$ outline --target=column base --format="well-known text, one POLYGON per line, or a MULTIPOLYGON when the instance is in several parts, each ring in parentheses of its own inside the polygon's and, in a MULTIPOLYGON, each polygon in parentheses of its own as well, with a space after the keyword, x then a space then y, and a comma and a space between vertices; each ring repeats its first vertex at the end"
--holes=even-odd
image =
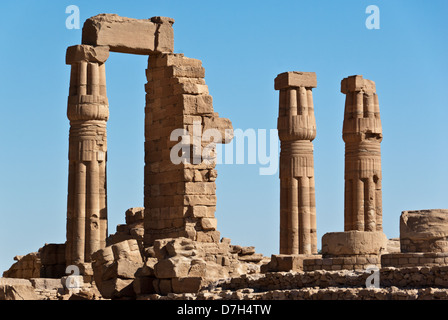
POLYGON ((379 255, 386 252, 387 248, 387 236, 381 231, 375 231, 371 232, 363 231, 348 231, 344 232, 338 232, 326 233, 322 238, 322 254, 324 257, 334 257, 360 255, 379 255))

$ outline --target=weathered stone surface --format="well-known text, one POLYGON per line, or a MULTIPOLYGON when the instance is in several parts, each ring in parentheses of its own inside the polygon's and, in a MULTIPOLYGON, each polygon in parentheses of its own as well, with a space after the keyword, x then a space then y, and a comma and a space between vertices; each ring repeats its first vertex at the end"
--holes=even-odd
POLYGON ((89 62, 104 63, 108 59, 109 55, 109 46, 96 46, 96 47, 88 45, 74 45, 76 46, 71 46, 67 48, 66 55, 66 64, 72 65, 70 64, 78 63, 82 61, 89 62))
POLYGON ((373 232, 355 231, 348 231, 344 232, 333 232, 324 234, 322 238, 322 255, 325 256, 355 255, 378 254, 386 251, 387 247, 387 238, 382 231, 373 232))
POLYGON ((142 247, 144 236, 144 208, 139 207, 128 209, 125 214, 126 216, 125 220, 127 224, 119 225, 117 227, 117 232, 108 236, 106 240, 106 245, 109 246, 126 240, 135 239, 142 247))
POLYGON ((160 279, 171 278, 184 277, 188 276, 188 271, 189 273, 191 263, 190 259, 180 256, 178 257, 169 257, 171 258, 161 260, 154 266, 155 276, 160 279))
POLYGON ((92 266, 96 285, 99 291, 104 298, 113 299, 125 297, 133 297, 135 294, 133 290, 133 284, 136 274, 142 269, 144 265, 139 246, 136 239, 130 239, 114 244, 103 249, 99 250, 92 255, 92 266))
POLYGON ((316 87, 316 74, 304 72, 287 72, 278 75, 275 80, 275 89, 280 90, 279 99, 278 133, 281 142, 280 163, 280 254, 317 254, 316 215, 313 146, 312 142, 316 135, 316 126, 312 93, 312 88, 316 87))
POLYGON ((173 278, 171 284, 172 282, 172 288, 173 292, 178 293, 189 293, 198 292, 204 284, 204 281, 202 277, 188 277, 184 278, 173 278))
POLYGON ((41 278, 31 278, 30 281, 33 287, 38 290, 55 290, 62 289, 63 285, 61 279, 41 278))
POLYGON ((382 128, 381 124, 378 97, 375 91, 375 85, 373 81, 365 79, 359 75, 344 78, 341 83, 341 92, 346 94, 346 99, 343 128, 343 139, 345 143, 345 171, 344 230, 373 231, 382 231, 382 187, 381 154, 382 128))
POLYGON ((316 73, 312 72, 300 72, 294 71, 292 72, 288 72, 282 73, 277 76, 275 80, 275 90, 280 90, 289 88, 294 87, 300 87, 313 88, 317 87, 316 73))
POLYGON ((40 257, 39 253, 35 252, 22 256, 18 256, 14 257, 15 262, 8 270, 3 272, 3 277, 8 278, 18 278, 29 279, 39 277, 41 276, 41 270, 42 266, 40 257))
POLYGON ((104 298, 111 299, 116 299, 126 297, 134 297, 135 293, 133 289, 133 279, 124 279, 117 278, 113 279, 107 280, 102 283, 102 288, 100 292, 104 298))
POLYGON ((400 217, 400 236, 401 252, 448 252, 448 209, 434 209, 431 210, 403 211, 400 217))
POLYGON ((363 78, 362 75, 356 75, 345 78, 341 83, 341 92, 345 94, 349 93, 350 92, 359 92, 361 91, 373 93, 376 91, 376 87, 374 82, 370 80, 366 79, 363 78))
POLYGON ((59 279, 66 274, 66 259, 65 261, 66 245, 64 244, 46 244, 41 248, 39 249, 39 253, 41 264, 40 277, 45 278, 54 278, 59 279))
POLYGON ((0 278, 0 300, 40 300, 35 292, 34 288, 29 280, 21 279, 0 278))
POLYGON ((303 271, 304 260, 309 259, 316 259, 322 257, 319 255, 295 255, 277 254, 271 256, 271 261, 260 271, 265 272, 278 272, 299 271, 303 271))
POLYGON ((102 280, 114 279, 112 278, 130 279, 134 279, 136 273, 138 269, 142 267, 142 262, 136 262, 126 259, 118 259, 111 264, 103 273, 102 280))
POLYGON ((389 253, 393 253, 400 252, 400 239, 398 238, 394 238, 392 239, 388 239, 387 248, 387 252, 389 253))
POLYGON ((172 27, 174 19, 162 17, 154 17, 150 19, 136 19, 121 17, 115 14, 100 14, 86 20, 83 27, 82 36, 82 43, 95 46, 109 46, 111 51, 124 53, 139 54, 147 55, 158 52, 173 52, 174 46, 174 35, 172 27))

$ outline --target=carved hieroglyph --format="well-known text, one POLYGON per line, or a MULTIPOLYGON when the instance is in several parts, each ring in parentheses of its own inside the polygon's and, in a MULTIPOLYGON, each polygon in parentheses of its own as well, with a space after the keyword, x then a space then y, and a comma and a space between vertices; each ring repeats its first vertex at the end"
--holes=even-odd
POLYGON ((382 231, 382 225, 381 154, 380 144, 383 138, 378 99, 374 82, 363 78, 360 74, 341 80, 341 92, 346 94, 346 98, 343 129, 343 139, 345 143, 345 220, 344 231, 382 231))
POLYGON ((316 220, 315 193, 313 147, 312 142, 316 136, 316 128, 312 92, 312 88, 316 88, 316 73, 304 72, 287 72, 278 75, 275 80, 275 89, 280 91, 279 98, 278 132, 281 143, 280 169, 280 254, 312 254, 317 253, 316 220))

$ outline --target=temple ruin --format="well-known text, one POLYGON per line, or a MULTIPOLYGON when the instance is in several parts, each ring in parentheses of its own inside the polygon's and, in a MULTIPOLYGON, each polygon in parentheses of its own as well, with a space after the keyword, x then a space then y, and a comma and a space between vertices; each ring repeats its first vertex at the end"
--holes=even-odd
POLYGON ((274 81, 274 90, 278 91, 278 133, 281 144, 279 182, 280 188, 279 251, 266 258, 252 247, 233 244, 217 230, 216 209, 216 144, 232 142, 233 124, 214 111, 213 102, 204 79, 205 71, 200 61, 174 52, 174 20, 170 18, 131 19, 112 14, 101 14, 85 20, 81 44, 68 47, 65 62, 71 69, 67 114, 69 127, 67 218, 66 243, 46 244, 36 252, 13 258, 17 261, 0 277, 0 300, 129 299, 154 300, 187 299, 219 300, 238 299, 400 299, 448 298, 448 209, 403 211, 400 218, 400 239, 387 239, 383 232, 381 151, 382 131, 379 103, 375 83, 358 74, 341 80, 341 93, 346 95, 342 133, 345 149, 344 231, 323 234, 321 251, 318 251, 317 238, 313 143, 317 132, 312 89, 318 86, 315 72, 290 71, 278 74, 274 81), (124 224, 117 226, 115 234, 109 231, 107 216, 107 127, 109 108, 106 86, 106 63, 110 52, 148 56, 145 115, 144 207, 126 210, 124 224), (366 283, 373 267, 381 278, 381 288, 370 290, 366 283))
MULTIPOLYGON (((345 192, 344 215, 344 232, 336 232, 326 233, 322 238, 322 254, 330 263, 321 267, 335 269, 333 261, 339 262, 339 268, 350 268, 357 269, 372 265, 380 266, 380 259, 381 253, 385 253, 387 249, 387 239, 382 230, 381 161, 380 144, 382 140, 382 131, 378 98, 374 82, 366 79, 359 75, 346 78, 341 81, 341 92, 346 95, 343 129, 343 139, 345 143, 345 192)), ((316 264, 316 260, 309 260, 307 267, 312 269, 321 268, 316 264)))

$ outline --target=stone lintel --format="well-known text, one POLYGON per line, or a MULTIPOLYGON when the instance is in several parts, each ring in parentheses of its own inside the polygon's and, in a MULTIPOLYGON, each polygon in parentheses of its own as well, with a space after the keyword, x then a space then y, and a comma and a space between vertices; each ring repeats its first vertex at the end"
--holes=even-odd
POLYGON ((66 64, 70 65, 79 62, 84 61, 89 62, 104 63, 108 59, 109 55, 109 46, 101 46, 79 45, 74 45, 76 46, 71 46, 67 48, 66 55, 66 64))
POLYGON ((354 75, 346 78, 341 81, 341 92, 345 94, 349 92, 357 92, 362 91, 372 93, 376 92, 376 89, 375 82, 367 79, 363 79, 363 75, 354 75))
POLYGON ((112 52, 147 55, 164 52, 173 52, 174 48, 174 34, 172 26, 175 20, 167 17, 155 17, 148 19, 137 19, 122 17, 115 14, 100 14, 86 20, 83 27, 82 34, 82 43, 97 46, 109 46, 112 52))
POLYGON ((275 90, 280 90, 293 87, 300 87, 315 88, 317 85, 316 72, 300 72, 294 71, 292 72, 287 72, 279 74, 275 79, 275 90))

